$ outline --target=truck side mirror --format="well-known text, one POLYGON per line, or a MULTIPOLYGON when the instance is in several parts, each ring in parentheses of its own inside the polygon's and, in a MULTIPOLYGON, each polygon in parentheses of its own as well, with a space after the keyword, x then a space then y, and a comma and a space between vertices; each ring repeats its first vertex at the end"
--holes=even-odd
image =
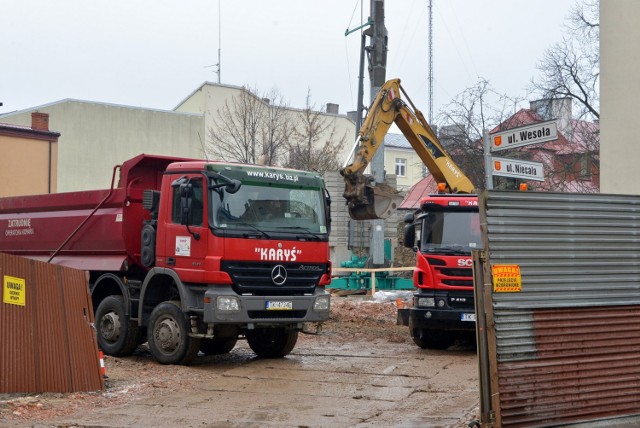
POLYGON ((225 186, 227 193, 232 194, 236 193, 240 188, 242 184, 239 180, 233 179, 225 186))
POLYGON ((331 229, 331 221, 332 223, 331 214, 331 197, 329 191, 325 188, 324 187, 325 203, 325 220, 327 228, 327 233, 330 233, 331 229))
POLYGON ((414 217, 413 213, 406 213, 404 217, 404 223, 413 223, 414 219, 414 217))
POLYGON ((415 225, 413 224, 407 224, 409 225, 405 225, 404 234, 404 246, 408 248, 414 248, 415 244, 415 225))
POLYGON ((181 199, 180 203, 181 215, 181 225, 190 225, 190 220, 191 208, 192 198, 191 198, 193 191, 191 183, 180 183, 180 195, 181 199))

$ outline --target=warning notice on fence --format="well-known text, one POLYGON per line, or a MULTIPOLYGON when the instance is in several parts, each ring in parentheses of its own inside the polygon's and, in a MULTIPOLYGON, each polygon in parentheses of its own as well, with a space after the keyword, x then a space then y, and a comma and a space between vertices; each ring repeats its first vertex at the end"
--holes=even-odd
POLYGON ((25 280, 23 279, 10 276, 4 276, 3 287, 3 302, 8 304, 12 304, 16 305, 25 306, 26 302, 25 295, 25 280))
POLYGON ((493 291, 496 292, 521 292, 522 286, 521 274, 519 265, 492 265, 493 291))

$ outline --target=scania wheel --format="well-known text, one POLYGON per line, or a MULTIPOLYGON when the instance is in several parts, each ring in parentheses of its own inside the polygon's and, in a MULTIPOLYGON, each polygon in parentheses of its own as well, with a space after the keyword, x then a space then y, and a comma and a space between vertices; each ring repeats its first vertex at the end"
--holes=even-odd
POLYGON ((455 342, 455 333, 442 330, 435 330, 419 328, 412 328, 411 333, 414 343, 423 349, 433 349, 444 350, 449 348, 455 342))

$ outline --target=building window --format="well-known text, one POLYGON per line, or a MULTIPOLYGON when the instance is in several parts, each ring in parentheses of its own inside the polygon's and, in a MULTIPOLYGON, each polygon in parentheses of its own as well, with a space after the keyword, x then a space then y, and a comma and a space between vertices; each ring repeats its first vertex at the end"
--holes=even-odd
POLYGON ((407 163, 406 159, 398 158, 396 158, 395 163, 395 172, 396 176, 401 177, 405 177, 406 175, 406 163, 407 163))

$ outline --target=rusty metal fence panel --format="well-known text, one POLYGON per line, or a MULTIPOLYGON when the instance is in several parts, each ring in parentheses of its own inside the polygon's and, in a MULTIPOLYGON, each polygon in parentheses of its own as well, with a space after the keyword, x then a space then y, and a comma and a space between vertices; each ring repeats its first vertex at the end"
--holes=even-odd
POLYGON ((2 281, 2 299, 0 306, 0 392, 6 393, 21 392, 65 392, 102 390, 104 386, 99 360, 92 308, 85 273, 81 271, 0 253, 0 277, 2 281))
POLYGON ((477 292, 482 294, 477 316, 486 320, 486 340, 479 340, 479 346, 486 342, 486 349, 479 349, 479 357, 486 362, 485 385, 481 385, 482 395, 490 394, 491 400, 480 400, 490 407, 489 411, 482 411, 484 423, 500 426, 554 426, 575 423, 606 423, 622 418, 638 423, 640 414, 640 197, 621 195, 514 192, 488 191, 481 196, 480 213, 486 236, 483 269, 474 269, 477 292), (497 291, 492 268, 517 266, 520 284, 510 291, 497 291))

